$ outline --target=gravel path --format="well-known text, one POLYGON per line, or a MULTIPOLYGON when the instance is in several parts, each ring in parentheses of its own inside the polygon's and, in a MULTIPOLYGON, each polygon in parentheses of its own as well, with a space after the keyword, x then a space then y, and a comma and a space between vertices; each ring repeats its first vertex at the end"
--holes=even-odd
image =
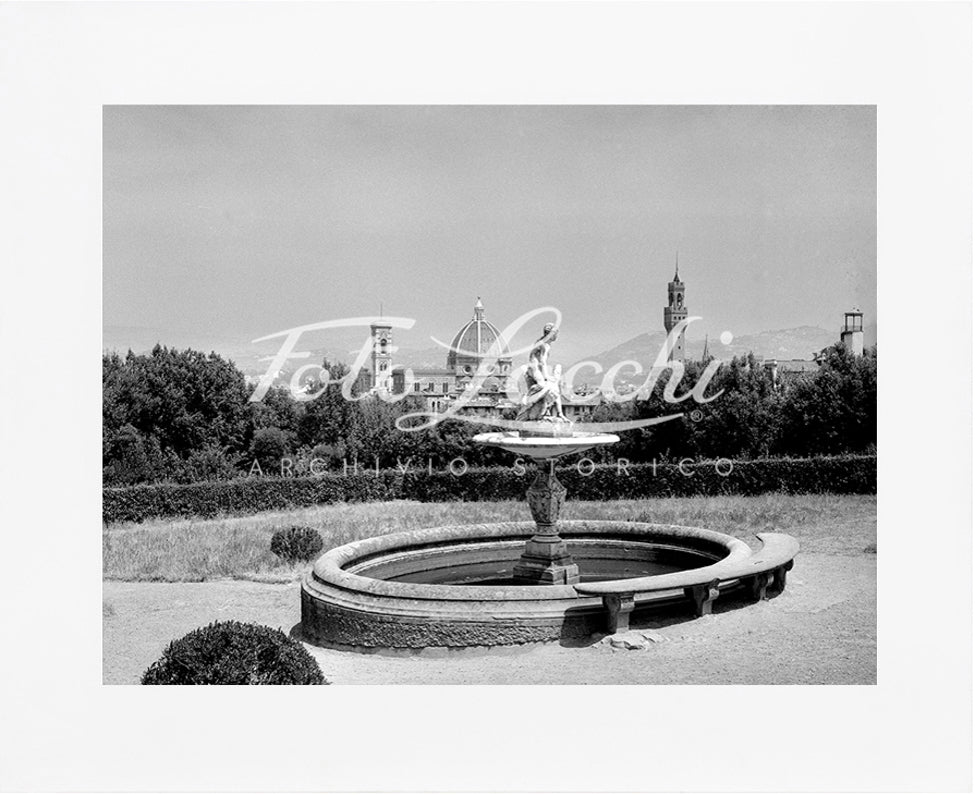
MULTIPOLYGON (((571 647, 554 643, 512 648, 365 654, 309 647, 332 684, 876 684, 876 554, 830 554, 801 552, 784 593, 764 603, 730 608, 718 602, 716 615, 695 619, 689 616, 659 620, 649 625, 660 639, 645 650, 617 650, 596 642, 571 647)), ((211 621, 230 619, 258 622, 290 631, 300 619, 299 586, 237 581, 194 583, 136 583, 105 581, 104 586, 103 680, 107 684, 135 684, 169 641, 211 621)))

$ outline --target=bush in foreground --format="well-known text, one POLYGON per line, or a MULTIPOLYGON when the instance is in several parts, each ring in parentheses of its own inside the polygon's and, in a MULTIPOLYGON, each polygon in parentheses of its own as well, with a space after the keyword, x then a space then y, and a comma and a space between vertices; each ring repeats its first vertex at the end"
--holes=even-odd
POLYGON ((322 537, 315 529, 305 526, 293 526, 275 532, 272 537, 270 547, 272 553, 290 563, 310 560, 320 553, 324 545, 322 537))
POLYGON ((143 675, 141 685, 315 685, 328 684, 314 659, 299 643, 282 632, 262 625, 228 621, 214 623, 193 631, 169 644, 161 658, 150 666, 143 675))

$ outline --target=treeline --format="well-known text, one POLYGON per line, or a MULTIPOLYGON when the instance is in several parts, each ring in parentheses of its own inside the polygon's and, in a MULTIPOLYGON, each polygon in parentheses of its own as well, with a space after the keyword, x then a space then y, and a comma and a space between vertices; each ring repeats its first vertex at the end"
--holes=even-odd
MULTIPOLYGON (((228 480, 254 474, 281 475, 283 459, 287 474, 308 474, 314 460, 319 471, 349 472, 351 466, 391 468, 410 459, 413 467, 442 467, 459 456, 472 468, 511 464, 510 454, 472 444, 471 437, 487 428, 449 419, 423 431, 402 432, 394 424, 401 415, 423 410, 422 398, 409 396, 394 404, 374 398, 347 401, 336 382, 349 372, 343 364, 324 362, 333 380, 315 400, 297 401, 286 387, 271 388, 261 402, 249 402, 252 389, 236 366, 218 355, 156 346, 148 355, 103 355, 103 478, 105 486, 228 480)), ((684 412, 684 417, 640 430, 622 432, 620 443, 591 455, 599 462, 625 457, 634 463, 720 457, 743 460, 774 456, 796 457, 873 453, 876 445, 876 347, 861 357, 852 357, 839 345, 829 351, 817 373, 778 390, 753 356, 737 358, 719 368, 707 389, 706 398, 724 390, 718 398, 700 406, 691 399, 675 405, 664 400, 665 372, 646 398, 597 406, 592 420, 604 422, 646 418, 684 412)), ((676 393, 679 397, 697 383, 704 365, 689 364, 676 393)), ((312 382, 308 393, 318 392, 323 385, 312 382)))

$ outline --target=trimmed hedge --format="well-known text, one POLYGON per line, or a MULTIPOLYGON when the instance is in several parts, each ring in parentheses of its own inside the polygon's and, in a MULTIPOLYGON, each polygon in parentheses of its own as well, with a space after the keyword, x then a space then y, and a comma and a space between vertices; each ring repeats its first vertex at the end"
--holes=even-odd
POLYGON ((276 531, 272 536, 269 550, 280 558, 288 562, 308 561, 317 556, 323 548, 324 542, 319 532, 313 528, 305 526, 293 526, 276 531))
MULTIPOLYGON (((513 467, 474 468, 458 476, 442 470, 403 473, 396 469, 352 474, 334 474, 289 478, 248 478, 192 484, 157 484, 103 489, 103 522, 112 523, 162 517, 211 517, 227 513, 245 514, 274 509, 290 509, 337 502, 408 500, 430 502, 457 501, 522 500, 534 474, 531 468, 520 476, 513 467)), ((714 461, 686 464, 683 475, 677 464, 631 464, 625 474, 615 464, 597 465, 590 475, 583 475, 574 464, 557 468, 571 499, 596 500, 728 494, 753 495, 770 492, 876 494, 877 456, 840 456, 799 459, 760 459, 733 462, 729 475, 718 474, 714 461)), ((727 471, 728 463, 722 463, 721 472, 727 471)))
POLYGON ((193 631, 169 644, 161 657, 146 670, 141 680, 142 685, 319 685, 328 684, 315 660, 302 645, 279 630, 256 624, 226 621, 213 623, 193 631))

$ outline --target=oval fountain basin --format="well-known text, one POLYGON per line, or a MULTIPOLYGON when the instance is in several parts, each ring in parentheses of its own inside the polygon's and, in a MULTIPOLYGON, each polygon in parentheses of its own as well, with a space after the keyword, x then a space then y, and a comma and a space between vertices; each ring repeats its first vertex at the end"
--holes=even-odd
POLYGON ((512 432, 491 432, 475 435, 472 440, 476 443, 498 447, 515 454, 541 460, 582 452, 596 446, 616 443, 620 438, 613 434, 605 434, 577 432, 565 435, 555 435, 551 436, 539 435, 522 436, 512 432))
MULTIPOLYGON (((302 634, 308 642, 358 647, 410 648, 505 645, 585 636, 601 630, 606 618, 600 597, 580 594, 570 585, 524 585, 513 582, 512 569, 536 529, 532 521, 443 527, 392 534, 347 544, 323 554, 302 584, 302 634)), ((560 521, 559 530, 579 568, 583 582, 610 581, 659 575, 708 565, 717 561, 749 557, 750 549, 743 541, 706 529, 621 521, 560 521)), ((683 597, 682 591, 662 592, 639 598, 638 610, 650 609, 683 597)))

